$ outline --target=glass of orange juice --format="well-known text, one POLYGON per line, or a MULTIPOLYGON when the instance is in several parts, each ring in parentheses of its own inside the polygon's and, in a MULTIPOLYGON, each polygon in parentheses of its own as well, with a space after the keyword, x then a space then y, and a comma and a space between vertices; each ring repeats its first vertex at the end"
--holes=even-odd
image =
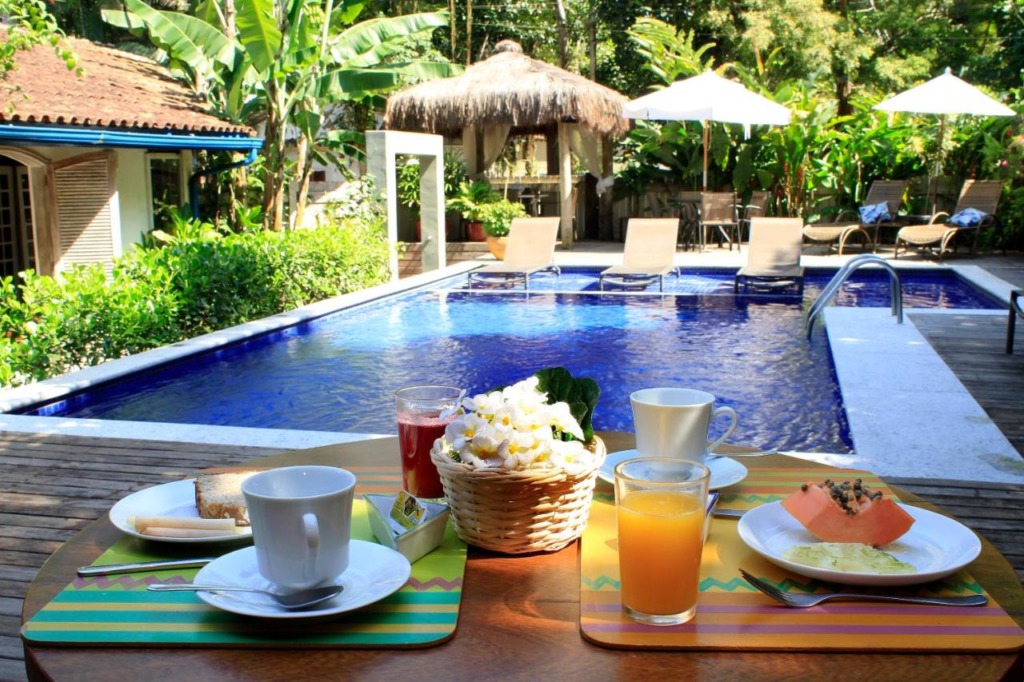
POLYGON ((677 625, 691 620, 696 612, 706 504, 709 488, 709 469, 704 465, 673 458, 644 457, 623 461, 615 467, 614 474, 618 532, 618 545, 622 603, 627 616, 639 622, 655 625, 677 625))

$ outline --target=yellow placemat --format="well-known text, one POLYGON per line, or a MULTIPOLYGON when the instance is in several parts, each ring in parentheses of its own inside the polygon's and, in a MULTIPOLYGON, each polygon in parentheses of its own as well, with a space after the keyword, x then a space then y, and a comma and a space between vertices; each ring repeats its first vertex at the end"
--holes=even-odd
MULTIPOLYGON (((1024 648, 1024 632, 991 597, 988 606, 968 608, 861 602, 833 602, 809 609, 792 609, 777 604, 746 583, 738 574, 739 566, 786 589, 813 592, 823 585, 817 581, 786 572, 750 550, 737 535, 737 520, 714 518, 703 555, 700 590, 696 617, 688 623, 672 627, 642 625, 627 618, 621 608, 614 500, 609 486, 598 487, 588 525, 581 542, 581 632, 586 639, 600 645, 631 648, 779 650, 862 650, 883 651, 1006 652, 1024 648)), ((748 508, 785 497, 803 482, 822 478, 821 470, 751 468, 744 482, 721 491, 721 508, 748 508)), ((916 587, 924 594, 983 593, 982 587, 964 570, 943 580, 916 587)), ((832 478, 861 478, 868 484, 891 493, 877 477, 867 472, 845 471, 832 478)))

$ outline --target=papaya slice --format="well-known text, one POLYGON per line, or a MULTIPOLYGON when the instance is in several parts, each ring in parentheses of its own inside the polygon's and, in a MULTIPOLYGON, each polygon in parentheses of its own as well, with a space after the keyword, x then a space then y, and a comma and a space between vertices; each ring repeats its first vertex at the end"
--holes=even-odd
POLYGON ((914 523, 914 518, 890 499, 862 484, 860 479, 838 483, 828 480, 821 483, 808 482, 781 502, 782 506, 800 522, 808 532, 824 542, 849 543, 861 543, 875 547, 879 547, 892 543, 906 533, 914 523))

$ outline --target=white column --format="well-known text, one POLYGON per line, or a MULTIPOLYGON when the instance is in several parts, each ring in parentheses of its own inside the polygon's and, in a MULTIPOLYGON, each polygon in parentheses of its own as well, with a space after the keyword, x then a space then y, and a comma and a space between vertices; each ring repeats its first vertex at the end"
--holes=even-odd
POLYGON ((558 126, 559 170, 560 219, 561 241, 563 246, 570 250, 573 245, 573 231, 572 227, 573 213, 573 204, 571 195, 572 189, 572 171, 569 138, 565 123, 559 121, 558 126))
POLYGON ((443 158, 443 136, 395 131, 368 131, 366 135, 367 145, 367 173, 375 178, 378 191, 386 198, 388 241, 390 246, 389 265, 393 280, 398 280, 397 235, 397 224, 396 155, 403 154, 419 156, 421 172, 420 178, 422 259, 424 271, 446 267, 446 243, 444 229, 443 158))

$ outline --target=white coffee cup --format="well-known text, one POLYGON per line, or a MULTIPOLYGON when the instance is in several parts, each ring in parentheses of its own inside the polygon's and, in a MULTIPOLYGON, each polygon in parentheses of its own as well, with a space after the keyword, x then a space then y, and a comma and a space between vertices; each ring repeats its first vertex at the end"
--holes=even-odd
POLYGON ((735 430, 737 423, 737 413, 728 406, 714 407, 715 396, 704 391, 680 388, 649 388, 633 392, 630 397, 633 412, 637 451, 642 456, 674 457, 703 464, 707 453, 725 441, 735 430), (722 415, 729 417, 730 423, 725 432, 714 441, 707 440, 711 421, 722 415))
POLYGON ((252 527, 259 573, 265 578, 284 590, 298 590, 333 581, 348 568, 352 510, 356 477, 348 470, 325 466, 290 466, 260 472, 243 481, 242 487, 252 527))

